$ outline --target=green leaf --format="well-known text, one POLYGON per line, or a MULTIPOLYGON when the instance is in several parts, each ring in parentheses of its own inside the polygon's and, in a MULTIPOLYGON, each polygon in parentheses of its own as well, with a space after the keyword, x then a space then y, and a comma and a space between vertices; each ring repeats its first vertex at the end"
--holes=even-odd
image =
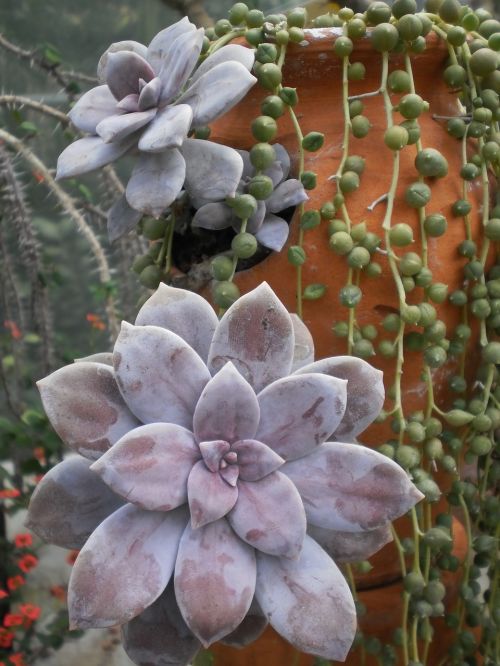
POLYGON ((34 333, 27 333, 24 337, 24 341, 29 344, 39 344, 41 341, 41 337, 38 335, 34 333))
POLYGON ((82 184, 78 184, 78 189, 79 191, 87 201, 91 202, 93 198, 91 190, 86 186, 82 184))
POLYGON ((21 416, 21 420, 28 426, 37 426, 44 423, 45 419, 44 415, 40 412, 34 409, 26 409, 21 416))
POLYGON ((43 51, 43 56, 50 64, 55 65, 59 65, 61 62, 61 56, 59 52, 56 48, 51 45, 46 45, 43 51))
POLYGON ((14 432, 15 430, 15 424, 7 418, 5 417, 0 417, 0 431, 9 432, 14 432))
POLYGON ((316 656, 313 666, 331 666, 331 662, 321 658, 317 657, 316 656))
POLYGON ((15 365, 15 360, 13 355, 7 355, 2 358, 2 363, 5 370, 7 370, 12 369, 15 365))
POLYGON ((192 662, 192 666, 212 666, 215 662, 214 655, 210 651, 206 650, 200 650, 192 662))
POLYGON ((23 131, 34 134, 38 132, 38 130, 37 126, 33 123, 29 121, 24 121, 19 126, 23 131))
POLYGON ((320 298, 325 294, 326 290, 326 286, 320 283, 311 284, 306 286, 303 293, 303 298, 307 300, 316 300, 320 298))

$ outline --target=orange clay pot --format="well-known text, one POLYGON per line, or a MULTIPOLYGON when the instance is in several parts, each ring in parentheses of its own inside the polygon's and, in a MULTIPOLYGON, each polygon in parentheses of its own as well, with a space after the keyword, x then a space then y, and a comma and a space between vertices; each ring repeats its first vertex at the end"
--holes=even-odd
MULTIPOLYGON (((461 165, 461 143, 446 132, 446 121, 433 119, 433 115, 452 116, 459 114, 458 98, 445 84, 442 78, 448 55, 446 45, 435 36, 429 35, 425 52, 411 56, 416 90, 431 106, 419 118, 423 148, 435 147, 448 159, 449 176, 438 179, 424 179, 433 192, 425 214, 441 213, 448 219, 448 230, 439 238, 428 238, 429 267, 433 274, 433 281, 447 283, 450 292, 461 287, 466 260, 458 254, 457 247, 466 237, 463 219, 452 217, 451 205, 463 195, 463 182, 459 176, 461 165)), ((317 172, 317 187, 309 193, 306 209, 318 209, 336 194, 336 186, 329 177, 337 171, 342 155, 344 125, 342 107, 342 64, 331 48, 337 32, 329 28, 306 31, 307 45, 290 45, 283 73, 283 85, 297 88, 300 103, 294 108, 304 135, 311 131, 322 131, 326 138, 320 151, 305 154, 305 170, 317 172)), ((303 245, 307 258, 302 268, 302 288, 310 283, 324 283, 328 289, 320 300, 303 302, 303 317, 314 338, 317 358, 348 353, 346 340, 335 336, 331 328, 337 321, 348 321, 348 309, 339 303, 339 290, 347 281, 347 261, 329 250, 327 223, 305 232, 303 245)), ((346 196, 346 204, 353 224, 365 221, 369 231, 383 235, 381 226, 385 211, 385 202, 369 208, 372 203, 388 191, 392 174, 392 153, 383 142, 386 121, 382 98, 380 94, 363 98, 364 110, 373 127, 363 140, 350 136, 349 154, 361 155, 367 161, 359 190, 346 196)), ((243 294, 266 280, 291 312, 296 310, 296 270, 287 260, 287 247, 297 244, 299 235, 299 214, 297 210, 291 223, 289 241, 280 253, 273 253, 253 268, 237 273, 235 280, 243 294)), ((382 276, 376 279, 361 275, 360 286, 364 296, 355 311, 358 325, 374 324, 380 332, 385 315, 399 310, 396 289, 386 255, 377 253, 376 260, 382 267, 382 276)), ((257 84, 242 102, 212 126, 212 139, 235 147, 249 149, 255 142, 250 131, 251 122, 260 112, 260 102, 268 93, 257 84)), ((415 242, 411 247, 394 249, 400 255, 409 250, 421 253, 421 237, 417 212, 404 201, 404 191, 419 178, 414 163, 417 148, 413 144, 400 151, 400 170, 392 223, 404 222, 413 227, 415 242)), ((405 350, 402 384, 404 414, 426 408, 427 387, 422 380, 422 354, 405 350)), ((349 96, 377 90, 380 85, 382 56, 375 52, 367 38, 356 42, 350 62, 362 61, 366 68, 366 78, 360 82, 349 82, 349 96)), ((359 577, 358 583, 362 588, 386 583, 399 579, 400 569, 395 547, 390 543, 371 559, 374 568, 369 575, 359 577)), ((445 409, 452 403, 446 379, 458 371, 459 359, 452 359, 432 373, 436 404, 445 409)), ((278 120, 278 133, 274 141, 284 144, 296 164, 299 144, 290 118, 286 114, 278 120)), ((372 425, 361 437, 363 444, 378 446, 394 436, 388 421, 372 425)), ((479 202, 481 189, 478 181, 468 185, 468 198, 473 207, 470 216, 473 239, 480 234, 479 202)), ((446 302, 435 306, 450 332, 459 323, 460 309, 446 302)), ((393 384, 395 361, 376 354, 369 362, 384 371, 386 390, 393 384)), ((401 537, 412 533, 410 522, 404 517, 395 524, 401 537)), ((404 68, 403 55, 393 54, 390 58, 390 71, 404 68)), ((422 301, 423 290, 418 287, 406 296, 409 304, 422 301)), ((448 478, 444 474, 439 481, 442 489, 446 489, 448 478)), ((392 94, 391 99, 395 106, 401 96, 392 94)), ((395 112, 394 123, 405 120, 395 112)), ((408 325, 405 332, 419 329, 408 325)), ((474 368, 474 359, 470 359, 470 368, 474 368)))

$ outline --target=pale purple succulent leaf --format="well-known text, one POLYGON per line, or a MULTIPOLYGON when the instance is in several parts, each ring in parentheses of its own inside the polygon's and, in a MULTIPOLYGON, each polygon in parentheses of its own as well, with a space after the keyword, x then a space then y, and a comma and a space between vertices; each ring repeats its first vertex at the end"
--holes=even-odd
POLYGON ((118 142, 108 143, 104 142, 102 138, 98 136, 85 137, 74 142, 67 147, 59 156, 57 164, 56 180, 82 175, 91 172, 112 162, 124 155, 134 144, 137 140, 135 135, 131 135, 118 142))
POLYGON ((276 161, 262 173, 272 179, 273 187, 276 188, 283 179, 283 170, 280 161, 276 161))
POLYGON ((294 313, 290 314, 292 320, 295 342, 293 363, 292 365, 291 372, 295 372, 306 365, 311 364, 314 360, 314 340, 309 330, 302 320, 294 313))
POLYGON ((235 216, 231 208, 226 204, 222 202, 215 202, 202 205, 196 212, 191 221, 192 226, 217 231, 230 227, 235 220, 235 216))
POLYGON ((326 659, 344 661, 353 641, 356 630, 356 613, 353 599, 345 578, 332 560, 312 538, 306 536, 300 557, 296 560, 274 557, 261 553, 257 553, 257 574, 256 597, 259 604, 274 629, 301 652, 310 653, 326 659))
POLYGON ((100 523, 123 504, 123 500, 113 493, 89 468, 90 462, 78 456, 72 456, 58 464, 46 473, 35 489, 32 495, 25 525, 45 541, 64 548, 81 549, 90 535, 100 523))
POLYGON ((96 133, 107 143, 120 141, 134 132, 148 124, 152 120, 156 114, 156 109, 149 109, 151 110, 109 116, 100 122, 96 128, 96 133))
POLYGON ((197 127, 207 125, 231 109, 242 99, 257 80, 240 62, 233 61, 219 64, 212 68, 190 85, 177 102, 189 105, 193 108, 193 127, 197 127))
POLYGON ((281 251, 288 238, 289 232, 289 225, 285 220, 271 213, 268 213, 265 218, 261 227, 256 234, 256 238, 260 244, 272 250, 277 252, 281 251))
POLYGON ((92 134, 96 134, 96 126, 104 119, 120 112, 117 106, 116 100, 106 84, 91 89, 83 95, 79 99, 69 112, 68 115, 71 121, 79 130, 92 134))
POLYGON ((144 86, 140 93, 138 100, 138 106, 140 110, 145 110, 157 106, 161 92, 162 85, 160 77, 155 77, 144 86))
POLYGON ((206 58, 195 71, 190 81, 191 85, 210 70, 222 63, 238 62, 242 65, 250 72, 252 68, 255 60, 255 55, 252 49, 236 44, 228 44, 219 49, 206 58))
POLYGON ((186 32, 178 36, 172 44, 165 58, 158 75, 162 83, 162 89, 160 95, 160 104, 169 103, 173 98, 179 94, 190 75, 200 55, 204 37, 204 28, 199 28, 198 30, 186 32))
POLYGON ((269 446, 287 461, 306 455, 323 443, 340 422, 345 411, 346 399, 346 381, 316 373, 294 375, 280 379, 265 388, 258 396, 261 416, 256 438, 269 446))
POLYGON ((327 442, 303 459, 286 463, 281 469, 294 483, 301 495, 309 524, 340 531, 357 532, 376 529, 404 514, 424 497, 411 482, 405 471, 393 461, 372 449, 355 444, 335 442, 327 442))
POLYGON ((187 522, 187 512, 184 506, 169 512, 145 511, 128 503, 115 512, 100 524, 90 537, 78 556, 73 568, 68 589, 68 607, 71 627, 81 629, 113 626, 126 623, 141 613, 155 601, 165 589, 173 572, 179 541, 187 522))
POLYGON ((347 390, 347 404, 344 416, 334 435, 335 439, 339 441, 354 441, 358 434, 364 431, 367 427, 378 415, 383 405, 385 393, 383 381, 383 373, 362 359, 349 356, 339 356, 324 359, 303 367, 297 373, 317 372, 344 379, 348 381, 347 390))
POLYGON ((139 107, 139 94, 131 94, 128 95, 117 103, 116 108, 126 112, 136 112, 141 110, 139 107))
POLYGON ((266 201, 267 211, 271 213, 277 213, 289 207, 298 205, 308 200, 309 198, 301 182, 295 179, 288 179, 277 186, 271 195, 266 201))
POLYGON ((193 32, 196 32, 196 26, 186 17, 184 17, 172 25, 157 33, 147 48, 147 54, 146 58, 158 75, 163 64, 167 58, 176 40, 180 35, 193 32))
POLYGON ((45 411, 55 431, 68 446, 87 458, 96 459, 127 432, 138 425, 138 421, 128 408, 120 394, 112 368, 105 364, 90 362, 80 362, 59 369, 37 383, 45 411))
POLYGON ((254 597, 249 610, 245 618, 239 626, 232 632, 223 638, 220 642, 231 647, 242 648, 252 643, 260 637, 268 625, 267 619, 260 608, 254 597))
POLYGON ((244 183, 254 175, 255 169, 251 162, 250 158, 250 154, 248 151, 240 149, 236 149, 238 153, 243 159, 243 164, 242 181, 239 185, 239 189, 244 187, 244 183))
POLYGON ((102 55, 99 60, 97 68, 97 75, 100 83, 104 83, 106 80, 106 71, 109 53, 115 53, 119 51, 131 51, 144 58, 146 58, 147 52, 147 46, 133 40, 124 40, 111 44, 108 48, 102 55))
POLYGON ((113 352, 113 363, 119 388, 131 411, 144 423, 174 423, 191 429, 194 410, 202 391, 210 376, 204 363, 195 351, 176 334, 156 326, 133 326, 124 321, 113 352))
POLYGON ((170 148, 159 154, 145 153, 141 154, 128 182, 126 190, 126 198, 131 207, 142 212, 157 218, 164 213, 167 208, 175 199, 181 190, 184 183, 186 168, 184 159, 178 150, 174 148, 170 148))
POLYGON ((241 156, 233 149, 210 141, 194 139, 186 139, 183 143, 181 150, 186 162, 186 188, 190 196, 199 197, 206 201, 218 201, 234 195, 242 174, 243 164, 241 156))
POLYGON ((113 365, 112 360, 112 352, 99 352, 88 356, 75 359, 74 360, 75 363, 82 362, 91 362, 100 363, 111 366, 113 365))
POLYGON ((237 442, 232 446, 232 450, 236 452, 240 478, 244 481, 257 481, 275 471, 285 463, 284 459, 266 445, 259 441, 254 439, 245 439, 237 442))
POLYGON ((207 363, 213 375, 230 360, 257 393, 270 383, 288 374, 292 364, 294 345, 293 328, 290 316, 281 302, 276 296, 268 284, 264 282, 260 286, 239 298, 226 312, 220 321, 214 334, 207 363))
POLYGON ((385 545, 392 541, 392 534, 390 524, 387 524, 373 530, 362 532, 346 532, 327 529, 308 524, 308 533, 336 562, 341 563, 358 562, 367 560, 371 557, 385 545))
POLYGON ((279 557, 296 558, 300 553, 306 532, 306 518, 300 495, 291 481, 277 470, 256 482, 247 482, 240 480, 238 484, 238 499, 227 517, 231 526, 241 539, 260 551, 279 557))
POLYGON ((201 646, 200 642, 192 633, 187 626, 177 606, 172 581, 163 593, 154 603, 133 619, 122 627, 122 640, 125 651, 131 660, 138 666, 188 666, 201 646))
POLYGON ((118 101, 131 94, 139 94, 139 79, 142 78, 147 82, 151 80, 155 77, 155 73, 149 64, 143 57, 132 51, 123 50, 115 52, 108 52, 106 68, 106 82, 111 92, 118 101))
POLYGON ((187 486, 189 507, 191 516, 191 524, 194 530, 218 520, 226 515, 233 507, 238 497, 238 489, 223 480, 218 472, 213 472, 208 469, 204 461, 199 461, 193 466, 188 478, 187 486))
POLYGON ((181 539, 175 570, 175 591, 178 604, 186 623, 203 644, 207 646, 235 630, 244 619, 250 607, 254 595, 256 575, 256 567, 254 550, 240 540, 230 527, 224 518, 195 530, 188 525, 181 539))
POLYGON ((134 230, 144 214, 140 211, 136 210, 129 205, 123 193, 115 202, 109 210, 107 216, 107 229, 109 241, 114 242, 126 234, 134 230))
POLYGON ((219 473, 222 479, 228 484, 233 487, 237 486, 239 475, 239 469, 238 465, 232 464, 227 464, 226 467, 221 468, 219 473))
MULTIPOLYGON (((248 220, 246 229, 249 233, 256 234, 262 226, 266 215, 266 205, 264 201, 260 200, 257 203, 257 207, 255 211, 248 220)), ((241 226, 241 220, 237 220, 234 225, 235 231, 239 233, 241 226)))
POLYGON ((216 472, 219 470, 221 459, 230 451, 230 445, 227 441, 221 440, 214 440, 212 441, 204 441, 199 444, 199 448, 206 466, 211 472, 216 472))
POLYGON ((191 432, 183 427, 170 423, 153 423, 135 429, 124 436, 91 467, 113 491, 128 501, 142 508, 157 511, 169 511, 187 502, 187 480, 192 467, 200 458, 200 451, 191 432))
POLYGON ((290 161, 290 157, 288 152, 282 144, 277 143, 272 145, 275 151, 277 161, 280 163, 283 173, 282 180, 286 180, 289 174, 291 165, 290 161))
POLYGON ((177 334, 199 354, 202 359, 206 361, 211 340, 216 327, 218 323, 218 319, 211 305, 199 295, 184 289, 175 288, 161 282, 159 287, 140 309, 135 322, 137 326, 152 325, 168 329, 177 334))
POLYGON ((139 150, 152 153, 156 153, 161 152, 168 148, 176 147, 180 147, 187 136, 192 117, 192 110, 188 105, 180 104, 173 106, 169 106, 159 111, 156 117, 144 131, 138 143, 139 150))
POLYGON ((252 439, 258 428, 260 411, 256 395, 252 388, 232 363, 228 362, 206 385, 196 406, 193 419, 194 434, 198 442, 213 440, 224 440, 231 443, 241 439, 252 439))

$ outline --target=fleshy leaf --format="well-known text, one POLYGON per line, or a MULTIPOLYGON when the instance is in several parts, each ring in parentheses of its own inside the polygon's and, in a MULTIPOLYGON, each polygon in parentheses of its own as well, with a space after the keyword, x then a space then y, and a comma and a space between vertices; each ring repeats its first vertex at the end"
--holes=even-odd
POLYGON ((64 548, 78 549, 82 548, 89 536, 100 523, 123 504, 123 500, 113 493, 89 468, 90 462, 78 456, 72 456, 58 464, 46 473, 35 489, 30 501, 26 525, 45 541, 64 548))
POLYGON ((156 114, 156 109, 149 109, 151 110, 109 116, 100 122, 96 128, 96 133, 107 143, 116 141, 120 141, 132 133, 143 127, 153 119, 156 114))
POLYGON ((218 323, 218 319, 213 309, 206 300, 199 295, 184 289, 179 289, 160 283, 159 287, 140 309, 136 319, 136 326, 153 325, 168 329, 180 336, 186 342, 206 361, 211 340, 216 327, 218 323))
POLYGON ((257 601, 274 629, 301 652, 311 653, 326 659, 344 661, 354 639, 356 628, 356 613, 353 599, 346 581, 337 566, 315 541, 306 536, 300 557, 296 560, 274 557, 257 552, 258 569, 256 591, 257 601))
POLYGON ((206 466, 211 472, 218 472, 222 458, 229 452, 230 446, 228 442, 223 440, 214 440, 212 441, 204 441, 199 444, 199 448, 206 466))
POLYGON ((183 104, 173 106, 169 106, 159 111, 156 117, 142 134, 138 146, 140 150, 152 153, 156 153, 161 152, 168 148, 176 147, 180 147, 187 136, 192 117, 192 111, 190 107, 183 104))
POLYGON ((221 439, 231 443, 241 439, 249 439, 254 437, 259 423, 259 407, 257 398, 252 388, 230 361, 206 384, 196 407, 193 420, 194 432, 198 442, 221 439))
MULTIPOLYGON (((247 226, 247 230, 249 234, 256 234, 262 226, 262 224, 266 215, 266 205, 264 201, 257 201, 257 208, 253 214, 248 218, 247 226)), ((241 220, 235 219, 233 226, 236 233, 239 233, 241 226, 241 220)))
POLYGON ((233 149, 210 141, 195 139, 186 139, 183 143, 181 150, 186 162, 186 188, 190 196, 197 197, 209 201, 218 201, 234 195, 241 177, 243 166, 242 157, 233 149))
POLYGON ((144 86, 140 93, 138 100, 138 106, 140 110, 146 110, 157 106, 161 92, 162 85, 160 77, 155 77, 144 86))
POLYGON ((289 232, 289 226, 287 222, 278 216, 268 213, 265 217, 262 225, 255 235, 260 244, 272 250, 277 252, 281 251, 288 238, 289 232))
POLYGON ((261 636, 268 624, 267 618, 264 615, 258 604, 254 598, 247 614, 242 623, 232 632, 223 638, 220 642, 231 647, 241 648, 245 647, 256 640, 261 636))
POLYGON ((341 563, 358 562, 363 561, 368 559, 388 543, 392 541, 392 535, 389 523, 376 529, 363 532, 345 532, 332 530, 319 527, 312 525, 308 525, 308 534, 337 562, 341 563))
POLYGON ((173 572, 179 541, 186 524, 187 512, 183 507, 167 512, 144 511, 128 503, 108 517, 93 533, 79 554, 72 571, 68 591, 68 604, 71 628, 107 627, 126 623, 141 613, 157 599, 165 589, 173 572))
POLYGON ((253 549, 239 539, 231 529, 224 518, 215 522, 194 530, 188 525, 181 539, 175 570, 175 591, 178 604, 186 623, 203 644, 207 646, 235 630, 245 618, 254 596, 256 573, 255 555, 253 549))
POLYGON ((139 424, 124 402, 118 389, 113 370, 108 365, 90 362, 81 362, 63 367, 37 383, 45 411, 53 427, 66 444, 87 458, 96 459, 127 432, 139 424))
POLYGON ((281 469, 294 483, 302 498, 308 521, 312 524, 321 527, 340 531, 357 532, 376 529, 404 514, 424 497, 411 482, 404 470, 391 460, 379 453, 361 445, 333 442, 327 442, 305 458, 285 464, 281 469))
POLYGON ((196 26, 186 17, 183 18, 170 26, 157 33, 147 48, 147 59, 157 74, 159 73, 173 46, 178 36, 188 33, 196 32, 196 26))
POLYGON ((238 497, 238 491, 236 487, 232 486, 222 479, 219 473, 209 471, 203 461, 199 461, 193 466, 188 479, 188 496, 192 528, 196 529, 223 517, 232 509, 238 497))
MULTIPOLYGON (((139 94, 129 94, 117 103, 117 109, 130 113, 136 112, 141 110, 143 110, 139 108, 139 94)), ((155 79, 151 80, 154 81, 155 79)))
POLYGON ((124 51, 108 52, 106 68, 106 81, 110 90, 118 101, 130 94, 140 94, 139 79, 143 79, 147 82, 154 78, 155 74, 151 67, 146 60, 135 52, 123 50, 124 51))
POLYGON ((258 550, 279 557, 296 558, 300 553, 306 532, 306 517, 299 493, 287 477, 277 471, 258 481, 252 482, 238 481, 238 499, 233 509, 228 515, 228 521, 239 537, 258 550))
POLYGON ((240 478, 245 481, 256 481, 277 470, 285 461, 279 455, 266 445, 259 441, 251 439, 246 439, 237 442, 232 446, 232 450, 237 454, 237 460, 240 472, 240 478))
POLYGON ((173 98, 179 94, 191 73, 200 55, 204 37, 204 28, 199 28, 198 30, 186 32, 178 36, 169 48, 158 75, 162 82, 162 90, 160 96, 160 104, 169 103, 173 98))
POLYGON ((97 136, 86 137, 78 140, 69 145, 59 156, 57 163, 57 170, 56 179, 68 178, 81 175, 95 170, 112 162, 122 156, 132 147, 136 140, 135 135, 131 135, 119 142, 105 143, 101 137, 97 136))
POLYGON ((286 460, 292 460, 308 454, 323 443, 340 422, 344 413, 346 402, 346 381, 316 373, 285 377, 274 382, 258 394, 261 418, 256 438, 269 446, 286 460))
POLYGON ((171 148, 157 154, 142 153, 139 158, 127 185, 126 196, 128 203, 135 209, 158 218, 177 197, 184 183, 186 169, 184 160, 178 149, 171 148))
POLYGON ((255 60, 254 50, 237 44, 227 44, 213 53, 201 63, 194 73, 189 84, 191 85, 203 75, 221 63, 238 62, 242 65, 250 72, 252 68, 255 60))
POLYGON ((230 360, 238 370, 257 392, 275 380, 288 374, 292 364, 294 343, 291 319, 285 308, 265 281, 260 286, 241 297, 225 312, 216 329, 209 352, 208 365, 213 375, 230 360))
POLYGON ((104 83, 106 80, 106 71, 108 60, 109 53, 115 53, 119 51, 131 51, 144 58, 146 58, 147 52, 147 47, 141 43, 131 40, 124 40, 111 44, 109 48, 101 55, 97 68, 97 75, 100 82, 104 83))
POLYGON ((258 80, 241 63, 233 61, 216 65, 194 82, 179 99, 178 103, 189 104, 193 110, 193 127, 199 127, 209 124, 235 106, 258 80))
POLYGON ((271 178, 274 188, 276 188, 279 183, 283 180, 283 170, 280 162, 276 160, 273 164, 264 171, 264 174, 270 178, 271 178))
POLYGON ((143 213, 132 208, 127 201, 125 195, 121 195, 109 210, 107 216, 107 229, 109 241, 114 242, 126 234, 135 229, 142 217, 143 213))
POLYGON ((200 642, 194 636, 189 629, 183 619, 176 602, 172 582, 165 591, 154 603, 133 619, 122 628, 122 634, 123 646, 128 656, 138 666, 188 666, 201 646, 200 642))
POLYGON ((282 144, 276 143, 273 146, 276 156, 276 160, 280 163, 283 173, 283 180, 287 179, 290 169, 291 164, 290 161, 290 157, 288 152, 282 144))
POLYGON ((108 117, 119 113, 116 100, 106 84, 91 89, 82 96, 71 109, 68 114, 71 121, 79 130, 92 134, 96 134, 96 126, 103 120, 108 117))
POLYGON ((334 435, 335 439, 339 441, 355 441, 356 436, 365 430, 370 423, 378 416, 383 405, 385 394, 383 380, 383 373, 362 359, 349 356, 339 356, 324 359, 303 367, 297 373, 317 372, 347 380, 347 404, 344 416, 334 435))
POLYGON ((293 362, 291 372, 294 372, 314 361, 314 340, 309 330, 302 320, 294 313, 290 314, 292 321, 295 341, 293 362))
POLYGON ((239 467, 234 464, 227 464, 224 468, 224 460, 219 473, 222 479, 228 484, 233 487, 236 487, 239 476, 239 467))
POLYGON ((157 511, 168 511, 187 502, 187 480, 194 463, 200 459, 200 452, 191 432, 183 427, 169 423, 154 423, 134 429, 122 438, 103 456, 92 466, 92 470, 101 476, 104 482, 119 495, 142 508, 157 511))
POLYGON ((266 201, 266 205, 268 213, 277 213, 289 207, 298 205, 308 200, 309 198, 301 182, 295 179, 288 179, 277 186, 271 195, 266 201))
POLYGON ((192 226, 216 231, 230 227, 234 220, 234 214, 232 210, 226 203, 219 202, 205 204, 197 210, 191 222, 192 226))
POLYGON ((100 352, 93 354, 86 357, 78 358, 74 360, 75 363, 80 362, 90 362, 101 363, 107 365, 112 366, 112 352, 100 352))

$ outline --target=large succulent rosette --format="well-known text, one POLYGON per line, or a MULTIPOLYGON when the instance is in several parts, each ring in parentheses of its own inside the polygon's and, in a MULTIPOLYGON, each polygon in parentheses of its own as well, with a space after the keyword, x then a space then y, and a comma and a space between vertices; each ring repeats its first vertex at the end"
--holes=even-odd
POLYGON ((85 93, 70 111, 69 116, 73 124, 88 135, 74 142, 63 151, 58 160, 57 178, 66 178, 81 175, 104 166, 138 148, 139 156, 124 193, 108 213, 108 230, 112 240, 133 229, 144 213, 158 217, 166 210, 184 186, 194 197, 207 196, 215 200, 234 195, 243 170, 243 162, 235 150, 212 142, 187 138, 190 130, 209 124, 239 102, 257 80, 250 73, 254 60, 254 51, 236 44, 225 45, 210 55, 197 68, 205 32, 185 18, 156 34, 148 47, 135 41, 125 41, 112 44, 100 59, 97 72, 102 84, 85 93))
POLYGON ((124 647, 138 665, 187 665, 199 648, 219 640, 242 646, 255 639, 269 623, 298 649, 329 659, 343 660, 352 644, 356 625, 354 602, 345 579, 330 555, 342 561, 365 559, 388 541, 389 522, 409 510, 422 496, 397 464, 376 452, 352 442, 379 413, 384 395, 381 373, 359 358, 339 357, 314 361, 311 333, 297 317, 289 314, 266 283, 233 303, 219 322, 210 305, 197 294, 161 285, 139 312, 135 325, 124 323, 113 351, 60 369, 39 382, 44 407, 56 431, 77 454, 57 465, 43 479, 32 497, 27 524, 43 539, 64 547, 81 549, 70 578, 68 598, 71 626, 83 628, 123 625, 124 647))

